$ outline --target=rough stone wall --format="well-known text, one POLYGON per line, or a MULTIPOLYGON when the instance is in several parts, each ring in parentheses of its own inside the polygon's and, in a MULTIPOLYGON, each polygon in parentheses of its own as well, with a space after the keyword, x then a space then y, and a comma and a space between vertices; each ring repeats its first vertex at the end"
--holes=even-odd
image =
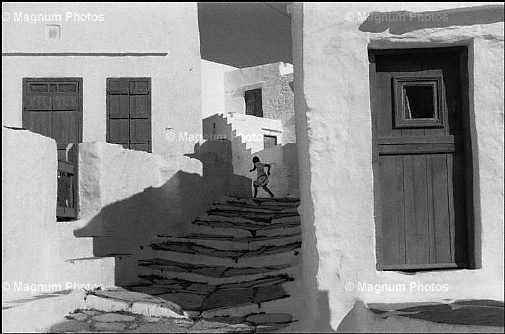
POLYGON ((264 118, 277 119, 282 120, 283 124, 283 143, 290 143, 296 141, 294 127, 294 94, 291 88, 290 83, 293 74, 282 74, 279 67, 285 65, 281 63, 274 63, 265 65, 258 66, 230 71, 225 73, 225 112, 228 113, 232 112, 245 114, 244 91, 253 89, 262 88, 262 100, 263 114, 264 118))
POLYGON ((316 330, 336 329, 357 300, 368 302, 395 302, 440 300, 446 298, 485 298, 503 300, 503 109, 504 74, 503 59, 503 6, 467 8, 476 4, 367 3, 353 4, 305 4, 295 4, 292 8, 294 20, 293 29, 295 57, 295 86, 299 96, 296 103, 300 174, 301 208, 304 243, 304 266, 310 315, 316 330), (378 272, 376 268, 370 96, 368 48, 399 48, 448 46, 465 45, 469 48, 470 107, 474 164, 474 199, 476 238, 478 246, 476 257, 482 259, 482 265, 474 270, 432 271, 421 272, 411 275, 399 272, 378 272), (404 10, 447 16, 446 22, 436 21, 381 22, 371 26, 362 25, 360 18, 372 12, 387 13, 404 10), (448 285, 448 291, 409 291, 405 293, 362 291, 349 288, 351 283, 356 287, 358 282, 374 284, 405 284, 408 290, 411 283, 448 285))

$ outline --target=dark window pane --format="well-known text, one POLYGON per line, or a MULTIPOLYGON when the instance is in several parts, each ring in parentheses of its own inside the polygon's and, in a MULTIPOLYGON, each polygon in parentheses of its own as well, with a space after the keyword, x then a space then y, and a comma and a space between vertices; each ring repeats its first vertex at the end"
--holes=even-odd
POLYGON ((77 85, 72 83, 73 84, 59 84, 58 90, 60 91, 58 92, 77 92, 77 85))
POLYGON ((48 90, 48 88, 46 84, 30 84, 31 92, 47 92, 48 90))
POLYGON ((262 104, 262 92, 261 88, 252 90, 245 91, 244 95, 246 108, 246 115, 250 115, 258 117, 263 117, 262 104))
POLYGON ((406 118, 410 119, 429 118, 434 118, 434 113, 435 109, 434 102, 434 95, 433 86, 427 86, 422 85, 418 86, 404 86, 405 112, 406 118))

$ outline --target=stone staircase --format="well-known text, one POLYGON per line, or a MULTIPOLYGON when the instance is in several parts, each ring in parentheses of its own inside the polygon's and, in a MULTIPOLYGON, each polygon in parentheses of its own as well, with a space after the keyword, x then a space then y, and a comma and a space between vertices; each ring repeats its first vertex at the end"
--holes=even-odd
MULTIPOLYGON (((226 197, 193 222, 189 234, 183 237, 160 236, 150 244, 144 247, 139 262, 139 281, 124 288, 129 291, 153 296, 164 307, 168 307, 178 315, 194 320, 219 321, 236 324, 243 323, 255 327, 255 331, 269 331, 289 326, 297 321, 301 284, 301 241, 300 220, 297 210, 298 198, 260 199, 246 199, 226 197)), ((114 298, 113 294, 95 291, 89 307, 97 308, 96 298, 114 298)))

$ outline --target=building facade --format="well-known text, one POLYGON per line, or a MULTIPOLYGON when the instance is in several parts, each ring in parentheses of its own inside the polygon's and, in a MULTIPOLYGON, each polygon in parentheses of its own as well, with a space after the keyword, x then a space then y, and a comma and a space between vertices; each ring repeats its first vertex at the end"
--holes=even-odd
POLYGON ((191 152, 195 141, 170 141, 166 139, 167 131, 197 135, 201 133, 201 98, 199 41, 196 4, 162 4, 146 6, 139 3, 130 6, 116 5, 76 4, 64 9, 57 4, 3 4, 3 11, 9 15, 3 22, 2 58, 3 92, 3 125, 26 128, 51 137, 57 140, 61 158, 67 144, 73 142, 105 141, 120 144, 127 148, 167 155, 191 152))
MULTIPOLYGON (((409 330, 409 324, 380 321, 374 316, 356 313, 357 304, 425 302, 439 302, 458 299, 490 299, 503 301, 503 56, 503 5, 472 6, 465 4, 306 4, 292 5, 294 47, 296 124, 300 175, 301 210, 304 232, 304 273, 308 290, 307 298, 315 330, 409 330)), ((443 331, 457 330, 448 326, 443 331)))

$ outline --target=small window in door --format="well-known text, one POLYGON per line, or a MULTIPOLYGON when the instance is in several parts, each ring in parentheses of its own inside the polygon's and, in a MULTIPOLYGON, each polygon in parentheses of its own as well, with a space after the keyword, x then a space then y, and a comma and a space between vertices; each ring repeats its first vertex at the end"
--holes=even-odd
POLYGON ((250 115, 258 117, 263 117, 262 102, 262 90, 263 89, 259 88, 257 89, 249 90, 245 91, 244 95, 246 108, 246 115, 250 115))
POLYGON ((276 144, 277 146, 277 136, 268 135, 264 135, 264 149, 267 149, 275 146, 276 144))
POLYGON ((107 81, 107 142, 117 144, 121 144, 124 148, 148 152, 152 152, 151 137, 151 78, 109 78, 107 81))
POLYGON ((440 111, 442 104, 441 100, 442 96, 442 77, 407 77, 395 76, 393 79, 393 87, 395 108, 395 128, 402 128, 433 127, 443 127, 443 115, 440 111))

